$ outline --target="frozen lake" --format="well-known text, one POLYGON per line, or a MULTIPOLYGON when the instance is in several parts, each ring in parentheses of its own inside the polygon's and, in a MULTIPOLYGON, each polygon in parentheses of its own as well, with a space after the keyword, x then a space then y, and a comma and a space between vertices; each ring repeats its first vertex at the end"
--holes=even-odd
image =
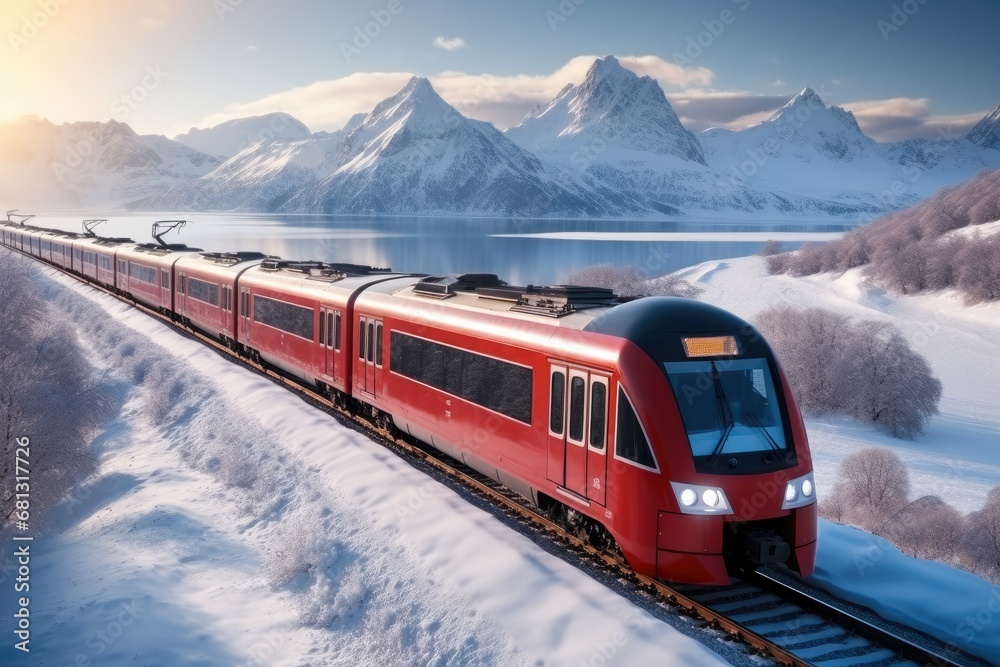
POLYGON ((561 282, 571 271, 595 264, 636 265, 652 278, 708 260, 755 254, 768 238, 780 239, 789 250, 808 240, 827 241, 852 227, 848 222, 776 222, 702 221, 655 222, 501 219, 421 218, 215 213, 99 213, 91 211, 78 213, 40 214, 31 223, 79 232, 83 218, 108 217, 110 222, 96 229, 101 236, 128 236, 138 241, 149 241, 152 221, 169 218, 183 218, 192 221, 178 234, 170 232, 165 239, 215 251, 258 250, 286 258, 349 262, 389 267, 399 271, 430 273, 491 272, 514 284, 541 284, 561 282))

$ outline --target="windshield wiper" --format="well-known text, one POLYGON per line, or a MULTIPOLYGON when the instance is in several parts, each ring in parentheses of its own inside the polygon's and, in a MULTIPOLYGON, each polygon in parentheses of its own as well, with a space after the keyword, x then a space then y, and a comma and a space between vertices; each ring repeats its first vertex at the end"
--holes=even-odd
POLYGON ((750 425, 756 428, 759 433, 763 435, 766 443, 775 451, 781 451, 781 448, 763 425, 759 418, 754 412, 747 411, 743 414, 749 421, 750 425))
POLYGON ((722 433, 711 454, 708 460, 708 465, 713 466, 717 457, 724 450, 725 444, 735 425, 735 420, 724 391, 718 371, 714 361, 712 360, 713 382, 719 415, 719 419, 720 425, 724 425, 722 433))

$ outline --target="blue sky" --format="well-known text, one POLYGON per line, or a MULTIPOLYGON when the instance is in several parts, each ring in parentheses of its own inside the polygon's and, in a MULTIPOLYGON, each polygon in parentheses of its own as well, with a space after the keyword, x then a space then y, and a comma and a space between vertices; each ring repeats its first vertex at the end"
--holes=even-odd
POLYGON ((738 127, 760 120, 806 85, 818 90, 826 101, 853 110, 864 129, 881 141, 963 132, 1000 101, 1000 52, 995 37, 1000 3, 968 0, 845 0, 825 2, 778 0, 623 1, 597 0, 364 0, 349 2, 310 0, 6 0, 0 14, 0 84, 6 92, 0 104, 0 121, 35 114, 58 122, 117 119, 130 123, 138 132, 173 134, 240 116, 280 110, 294 114, 315 130, 336 130, 352 113, 369 110, 378 100, 398 90, 412 73, 429 77, 443 97, 465 113, 507 127, 537 103, 547 101, 566 83, 580 81, 593 55, 615 54, 631 69, 657 78, 687 127, 696 131, 715 125, 738 127))

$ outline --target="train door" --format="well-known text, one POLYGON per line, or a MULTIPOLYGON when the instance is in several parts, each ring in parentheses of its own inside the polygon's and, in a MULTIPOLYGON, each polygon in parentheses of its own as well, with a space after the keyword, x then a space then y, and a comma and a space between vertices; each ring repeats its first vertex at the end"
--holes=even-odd
POLYGON ((225 285, 221 285, 222 295, 222 306, 220 315, 221 319, 220 323, 220 330, 225 337, 232 337, 231 329, 233 321, 233 296, 232 287, 225 285))
POLYGON ((251 314, 251 294, 249 288, 244 287, 240 289, 240 296, 238 318, 238 339, 248 345, 250 341, 251 324, 250 320, 251 314))
POLYGON ((547 477, 573 493, 603 505, 605 501, 607 410, 607 376, 585 370, 552 363, 550 367, 550 382, 549 439, 547 477))
POLYGON ((161 269, 160 276, 160 286, 161 290, 160 302, 163 307, 169 309, 173 307, 170 288, 170 269, 161 269))
POLYGON ((608 378, 600 375, 590 374, 588 386, 588 423, 586 431, 588 464, 587 465, 587 497, 600 505, 605 505, 606 496, 607 448, 608 378))
POLYGON ((361 390, 373 397, 379 394, 377 385, 381 382, 381 372, 383 364, 383 323, 379 319, 364 317, 359 317, 359 352, 358 357, 360 366, 357 383, 361 390))
POLYGON ((335 335, 339 323, 335 321, 335 312, 326 308, 320 308, 320 343, 322 351, 323 360, 321 363, 321 373, 329 377, 334 377, 335 361, 335 335))
POLYGON ((186 272, 180 272, 178 275, 178 286, 175 297, 175 311, 177 315, 183 317, 187 316, 186 310, 187 286, 187 276, 186 272))

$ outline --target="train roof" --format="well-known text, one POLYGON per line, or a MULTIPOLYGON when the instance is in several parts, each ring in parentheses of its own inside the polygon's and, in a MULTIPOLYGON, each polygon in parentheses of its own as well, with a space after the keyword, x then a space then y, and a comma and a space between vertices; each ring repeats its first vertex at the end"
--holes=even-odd
POLYGON ((395 278, 406 278, 412 275, 394 272, 388 268, 346 263, 330 263, 310 260, 304 261, 269 258, 264 260, 243 275, 242 280, 255 280, 279 286, 283 289, 293 289, 302 294, 317 294, 334 290, 352 292, 376 282, 391 280, 395 278))
POLYGON ((656 349, 666 334, 703 334, 753 330, 746 321, 718 307, 699 301, 675 297, 649 297, 625 300, 618 298, 609 289, 570 285, 535 286, 512 286, 504 284, 494 274, 467 274, 458 276, 432 276, 401 286, 396 281, 374 286, 366 291, 387 294, 426 304, 435 303, 467 312, 477 312, 562 328, 605 334, 629 340, 646 349, 656 349))
POLYGON ((388 282, 374 286, 365 291, 388 294, 427 304, 437 302, 442 306, 486 314, 506 316, 515 319, 533 321, 551 326, 581 330, 594 318, 621 302, 610 289, 573 285, 527 286, 508 285, 494 274, 472 274, 428 276, 417 277, 401 286, 398 282, 388 282))

